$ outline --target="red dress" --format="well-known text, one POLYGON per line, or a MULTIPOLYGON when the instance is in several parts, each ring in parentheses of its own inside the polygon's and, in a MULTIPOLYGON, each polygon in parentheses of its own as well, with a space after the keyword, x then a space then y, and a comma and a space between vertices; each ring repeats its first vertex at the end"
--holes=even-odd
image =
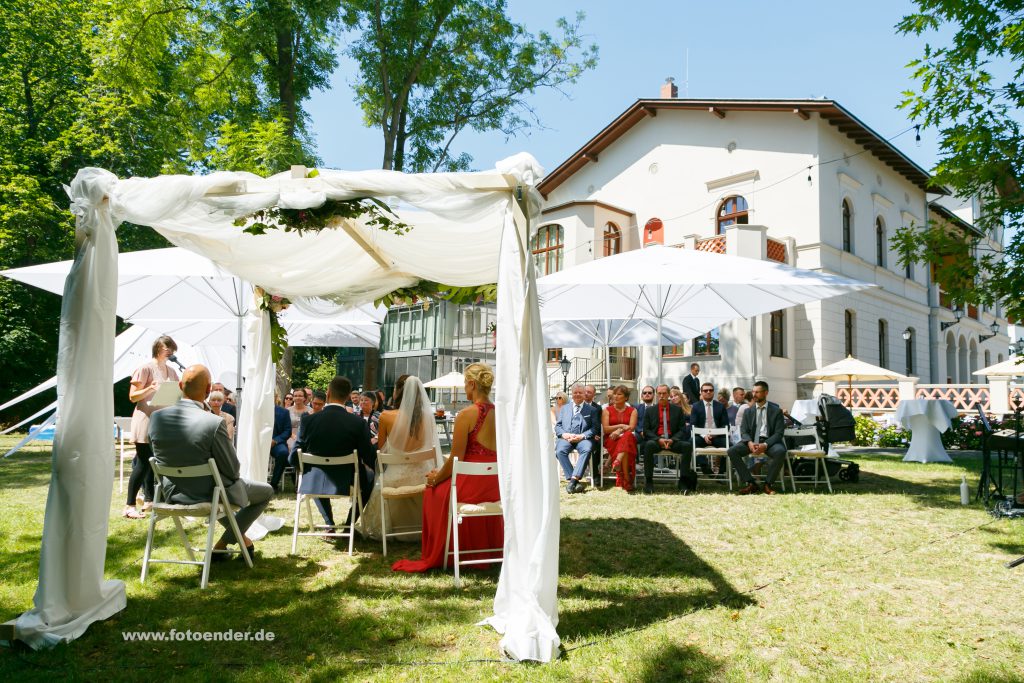
MULTIPOLYGON (((443 565, 445 556, 445 545, 450 507, 451 478, 432 487, 425 488, 423 498, 423 527, 421 539, 421 560, 398 560, 391 566, 394 571, 423 572, 443 565)), ((503 518, 498 516, 465 518, 459 530, 460 551, 488 548, 499 548, 503 546, 503 518)), ((458 483, 459 503, 479 503, 500 501, 500 495, 497 477, 460 475, 458 483)), ((490 403, 477 403, 478 417, 476 424, 469 434, 467 445, 463 460, 467 462, 497 462, 497 452, 481 445, 476 439, 477 434, 487 416, 495 407, 490 403)), ((482 555, 469 556, 482 559, 482 555)))
MULTIPOLYGON (((604 437, 604 444, 613 463, 621 452, 623 454, 620 468, 616 472, 616 485, 628 491, 633 489, 633 483, 635 479, 635 466, 637 455, 637 445, 634 430, 627 430, 617 438, 613 438, 610 434, 604 437)), ((620 412, 612 404, 606 408, 609 418, 609 425, 614 428, 619 425, 629 425, 632 414, 636 412, 634 407, 628 405, 620 412)))

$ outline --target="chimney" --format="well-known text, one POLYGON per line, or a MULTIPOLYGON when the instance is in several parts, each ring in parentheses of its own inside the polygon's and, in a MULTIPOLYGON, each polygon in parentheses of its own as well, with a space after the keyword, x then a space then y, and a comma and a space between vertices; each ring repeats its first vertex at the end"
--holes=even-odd
POLYGON ((660 97, 663 99, 670 99, 678 97, 678 89, 674 82, 674 77, 668 77, 662 85, 660 92, 660 97))

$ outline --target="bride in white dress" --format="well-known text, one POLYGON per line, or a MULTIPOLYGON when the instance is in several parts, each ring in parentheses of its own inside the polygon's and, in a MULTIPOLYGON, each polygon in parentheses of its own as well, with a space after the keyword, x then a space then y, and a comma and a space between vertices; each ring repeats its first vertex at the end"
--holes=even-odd
MULTIPOLYGON (((389 453, 413 453, 434 448, 434 459, 408 465, 388 465, 385 476, 389 487, 419 487, 420 495, 388 499, 388 512, 387 529, 420 526, 422 522, 422 491, 427 473, 444 464, 430 401, 421 380, 416 376, 399 377, 395 394, 398 410, 385 411, 380 417, 378 436, 378 450, 389 453)), ((381 483, 379 477, 357 523, 357 529, 362 536, 380 540, 381 523, 381 483)), ((396 536, 395 540, 419 542, 419 535, 396 536)))

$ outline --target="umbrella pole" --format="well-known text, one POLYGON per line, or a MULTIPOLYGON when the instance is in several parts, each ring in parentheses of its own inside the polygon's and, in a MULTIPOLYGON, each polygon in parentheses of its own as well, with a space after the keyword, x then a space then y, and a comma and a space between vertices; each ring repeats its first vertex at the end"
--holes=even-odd
POLYGON ((849 407, 852 411, 853 406, 852 393, 852 375, 848 375, 848 399, 849 407))
POLYGON ((237 318, 237 328, 236 381, 236 413, 241 416, 242 392, 242 364, 243 342, 243 323, 244 317, 240 314, 237 318))
POLYGON ((662 380, 662 357, 663 353, 662 342, 662 319, 659 315, 657 319, 657 367, 658 375, 656 384, 660 384, 662 380))
POLYGON ((606 371, 606 389, 611 387, 611 372, 610 365, 609 346, 606 345, 604 348, 606 371))

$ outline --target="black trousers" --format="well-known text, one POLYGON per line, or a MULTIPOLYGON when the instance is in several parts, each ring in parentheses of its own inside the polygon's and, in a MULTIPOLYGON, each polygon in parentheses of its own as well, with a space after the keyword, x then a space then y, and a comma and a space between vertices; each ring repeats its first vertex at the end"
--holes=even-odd
MULTIPOLYGON (((696 484, 690 466, 692 447, 691 443, 687 441, 674 441, 668 450, 681 456, 679 460, 680 464, 680 485, 692 488, 691 483, 696 484)), ((644 463, 645 487, 653 487, 654 454, 663 450, 657 439, 644 442, 642 448, 644 463)))
POLYGON ((133 460, 127 491, 127 506, 135 506, 138 492, 142 488, 145 502, 152 502, 154 495, 154 478, 152 468, 149 462, 153 454, 151 443, 137 443, 135 445, 136 454, 133 460))
MULTIPOLYGON (((749 442, 740 442, 729 448, 728 454, 733 467, 737 470, 740 480, 750 484, 754 483, 754 479, 746 465, 745 458, 750 455, 749 442)), ((769 485, 773 484, 784 464, 787 451, 786 446, 782 443, 776 443, 768 448, 765 454, 769 461, 768 469, 766 473, 765 484, 769 485)))

